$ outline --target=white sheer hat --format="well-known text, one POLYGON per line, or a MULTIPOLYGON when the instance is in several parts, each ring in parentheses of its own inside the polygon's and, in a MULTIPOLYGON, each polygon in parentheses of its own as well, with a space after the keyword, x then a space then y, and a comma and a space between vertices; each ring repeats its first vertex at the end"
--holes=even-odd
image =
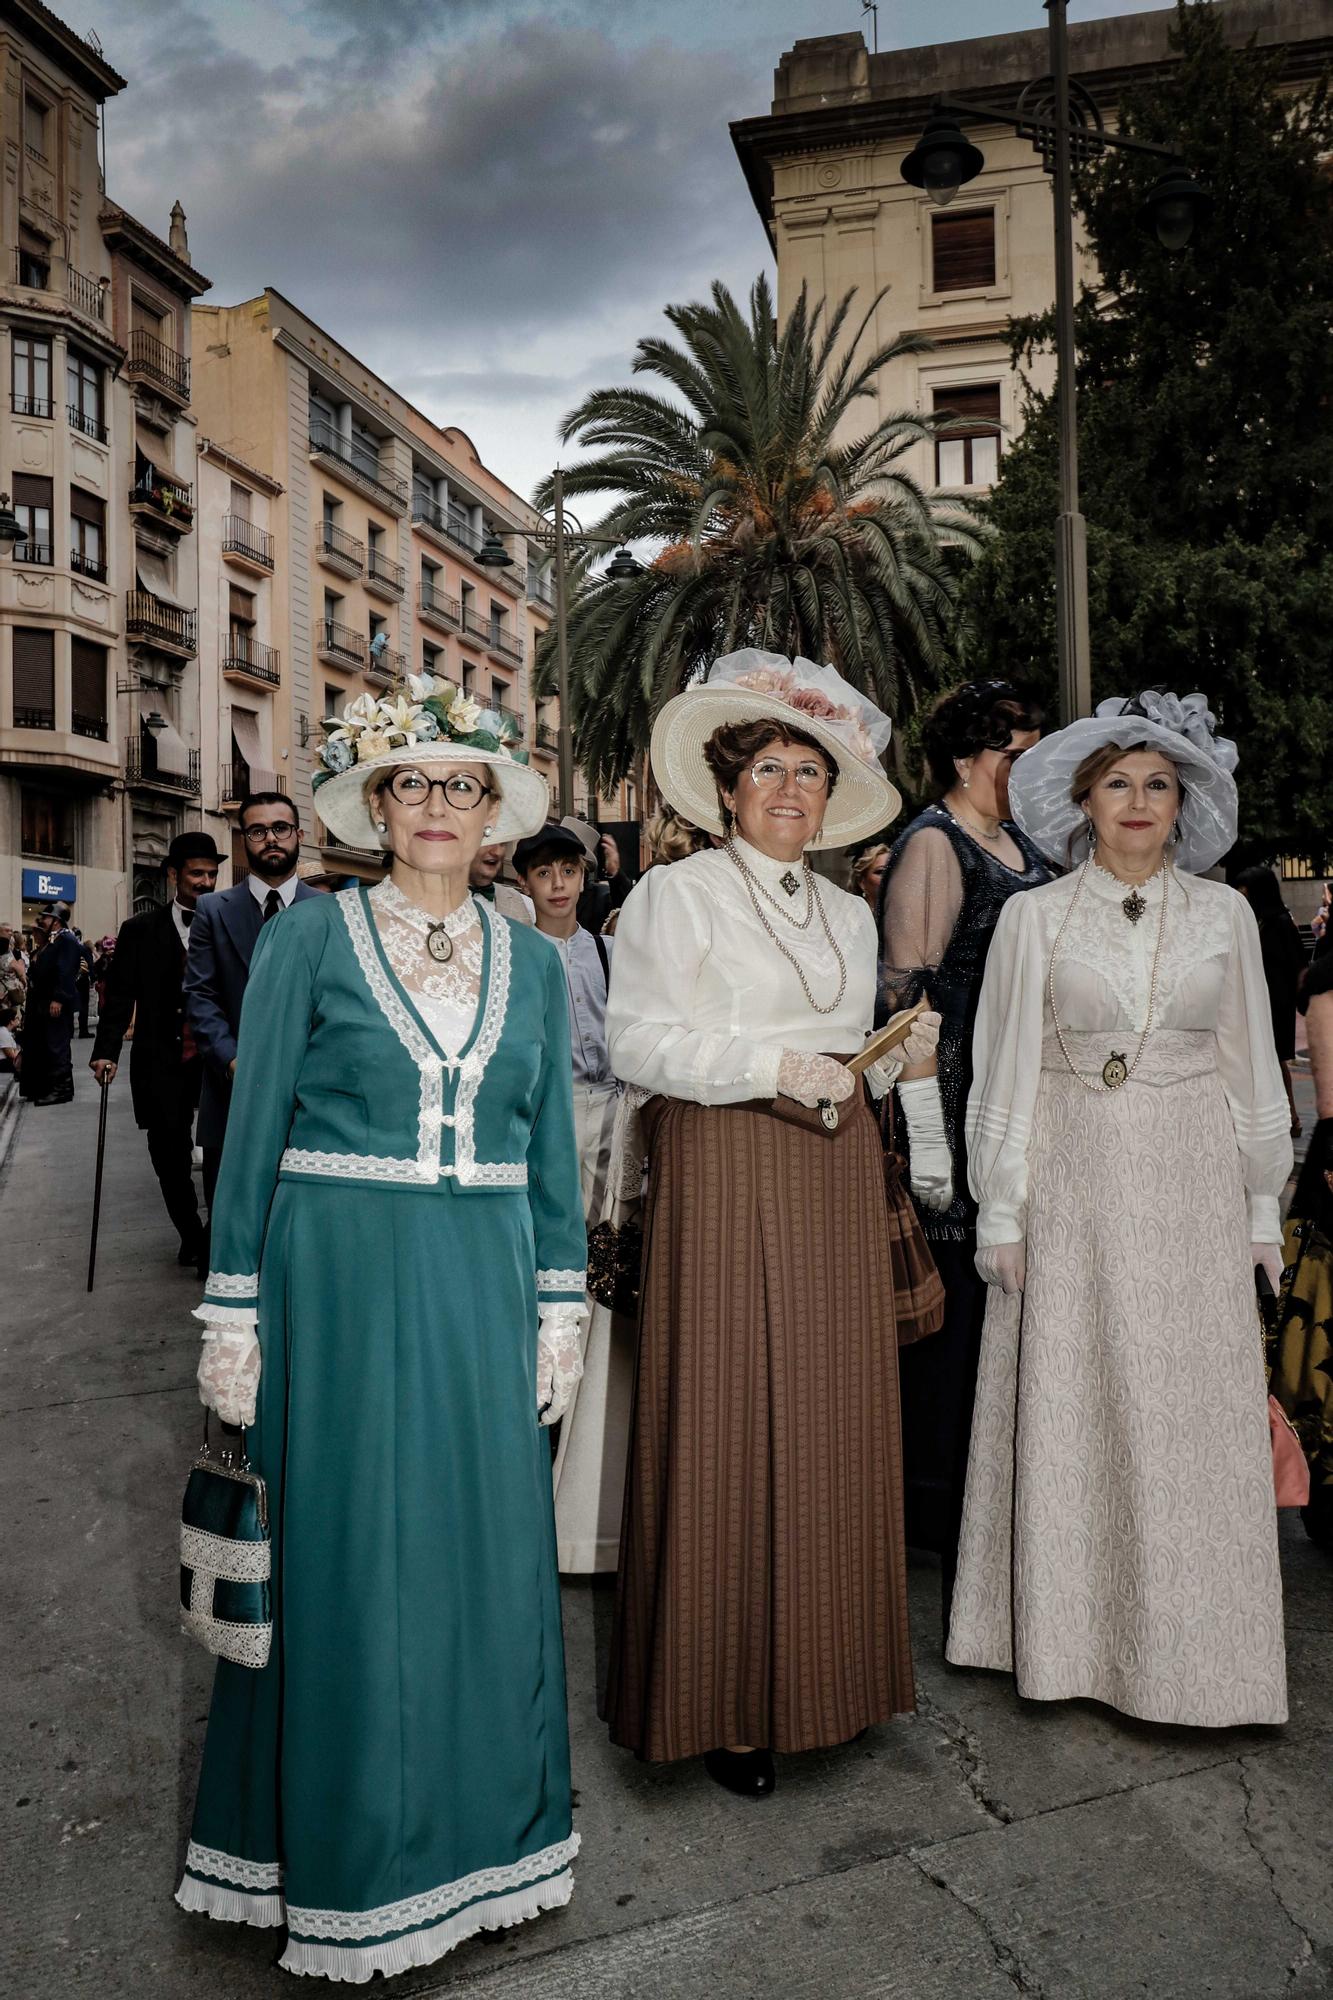
POLYGON ((1081 806, 1070 797, 1075 771, 1090 754, 1109 745, 1128 749, 1140 745, 1159 751, 1178 767, 1182 793, 1179 820, 1181 839, 1172 856, 1178 867, 1199 874, 1214 866, 1236 843, 1239 799, 1233 774, 1239 754, 1233 741, 1215 735, 1215 718, 1201 693, 1183 697, 1148 689, 1137 696, 1102 701, 1093 717, 1079 720, 1045 737, 1015 760, 1009 780, 1009 796, 1014 818, 1048 858, 1065 867, 1087 852, 1086 820, 1081 806))
POLYGON ((886 777, 878 761, 891 740, 892 722, 870 699, 857 691, 831 667, 748 648, 717 660, 706 677, 666 703, 656 719, 651 738, 651 766, 660 791, 680 815, 712 833, 723 833, 716 784, 704 758, 704 746, 718 727, 748 721, 773 720, 805 733, 827 751, 838 770, 823 824, 822 839, 827 846, 848 846, 883 828, 901 810, 901 795, 886 777))
POLYGON ((337 841, 352 847, 375 847, 380 844, 367 799, 367 779, 376 773, 409 763, 422 768, 464 763, 483 763, 496 773, 500 794, 486 817, 492 844, 501 844, 533 833, 547 821, 550 804, 547 781, 513 753, 500 716, 461 692, 455 684, 428 674, 408 677, 399 691, 378 698, 366 693, 351 703, 341 717, 328 717, 322 724, 325 734, 314 779, 316 812, 337 841))

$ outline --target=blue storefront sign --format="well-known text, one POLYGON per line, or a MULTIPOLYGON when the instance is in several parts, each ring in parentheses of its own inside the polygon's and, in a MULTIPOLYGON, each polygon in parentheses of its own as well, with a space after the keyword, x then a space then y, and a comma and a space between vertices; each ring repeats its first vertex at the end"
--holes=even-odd
POLYGON ((73 873, 50 869, 24 868, 22 872, 22 896, 25 901, 50 902, 61 901, 74 905, 77 895, 77 876, 73 873))

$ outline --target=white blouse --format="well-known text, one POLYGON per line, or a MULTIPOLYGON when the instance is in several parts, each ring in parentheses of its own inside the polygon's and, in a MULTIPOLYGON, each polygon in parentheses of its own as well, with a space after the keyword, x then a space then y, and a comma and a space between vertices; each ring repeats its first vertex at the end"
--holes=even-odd
MULTIPOLYGON (((647 1091, 706 1104, 727 1104, 775 1096, 780 1055, 785 1048, 845 1055, 860 1049, 872 1024, 877 969, 876 927, 866 901, 819 877, 817 892, 847 966, 846 992, 834 1012, 822 1015, 811 1008, 795 971, 762 927, 739 869, 722 850, 710 850, 648 871, 626 900, 618 918, 606 1020, 611 1066, 622 1081, 647 1091)), ((780 909, 758 896, 761 910, 801 966, 815 1000, 827 1005, 838 991, 839 968, 816 909, 804 931, 788 920, 806 914, 806 887, 790 898, 780 884, 788 866, 737 840, 738 852, 780 909)))
MULTIPOLYGON (((1289 1110, 1275 1050, 1256 921, 1245 899, 1227 885, 1172 870, 1154 1013, 1155 1027, 1211 1031, 1215 1037, 1217 1068, 1230 1108, 1249 1204, 1252 1241, 1281 1242, 1280 1197, 1292 1166, 1289 1110)), ((1010 899, 1002 910, 987 959, 974 1036, 974 1076, 966 1122, 970 1186, 979 1206, 978 1243, 983 1247, 1021 1241, 1025 1234, 1028 1148, 1041 1071, 1043 1037, 1054 1032, 1046 986, 1052 951, 1080 878, 1079 872, 1010 899)), ((1124 916, 1125 885, 1093 863, 1061 945, 1052 980, 1061 1026, 1068 1032, 1124 1030, 1132 1053, 1145 1021, 1166 874, 1155 878, 1140 890, 1149 908, 1135 925, 1124 916)))

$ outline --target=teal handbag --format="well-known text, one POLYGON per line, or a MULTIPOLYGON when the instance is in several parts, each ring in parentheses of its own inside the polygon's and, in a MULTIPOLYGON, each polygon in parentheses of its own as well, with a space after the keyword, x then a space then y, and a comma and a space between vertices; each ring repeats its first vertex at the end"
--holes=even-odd
POLYGON ((250 1467, 241 1431, 235 1444, 210 1445, 206 1411, 203 1448, 191 1468, 183 1502, 180 1537, 180 1589, 182 1630, 200 1641, 211 1654, 241 1666, 263 1668, 268 1662, 272 1639, 271 1562, 266 1486, 263 1478, 250 1467))

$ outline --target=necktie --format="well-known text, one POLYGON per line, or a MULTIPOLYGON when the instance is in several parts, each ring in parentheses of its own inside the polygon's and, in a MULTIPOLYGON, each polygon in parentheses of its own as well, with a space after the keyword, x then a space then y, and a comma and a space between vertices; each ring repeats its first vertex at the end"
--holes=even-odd
POLYGON ((276 889, 270 889, 265 896, 264 907, 263 924, 278 915, 282 908, 282 898, 280 892, 276 889))

